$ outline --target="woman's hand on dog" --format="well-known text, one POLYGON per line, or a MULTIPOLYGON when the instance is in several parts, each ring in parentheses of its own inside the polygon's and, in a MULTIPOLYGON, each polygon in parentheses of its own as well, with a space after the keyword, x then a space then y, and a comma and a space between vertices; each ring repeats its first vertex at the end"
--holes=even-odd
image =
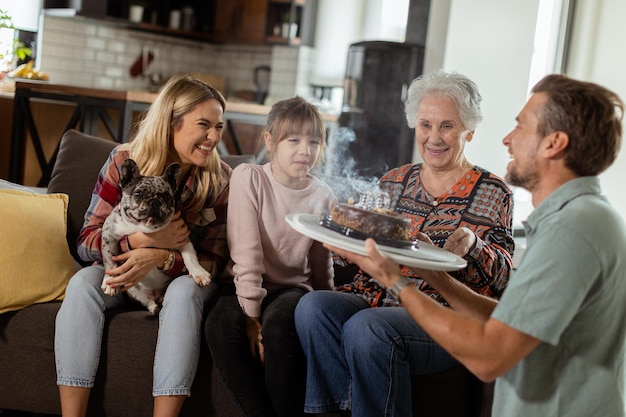
POLYGON ((108 280, 107 284, 113 287, 117 287, 121 290, 126 290, 140 282, 151 270, 163 264, 164 252, 169 254, 169 250, 150 248, 138 248, 125 253, 113 256, 113 260, 122 265, 105 272, 114 278, 108 280))
POLYGON ((115 278, 108 280, 108 284, 121 290, 125 290, 139 283, 152 269, 163 265, 163 261, 169 253, 169 249, 157 249, 161 248, 178 248, 187 243, 190 232, 185 222, 181 217, 180 212, 176 212, 170 223, 162 230, 151 233, 138 232, 128 236, 128 241, 133 250, 114 256, 113 260, 122 265, 105 272, 115 278))
POLYGON ((169 224, 163 229, 157 232, 147 233, 138 232, 128 236, 129 245, 133 248, 179 248, 187 243, 190 232, 188 227, 184 220, 181 218, 181 214, 179 211, 175 213, 173 218, 169 224))

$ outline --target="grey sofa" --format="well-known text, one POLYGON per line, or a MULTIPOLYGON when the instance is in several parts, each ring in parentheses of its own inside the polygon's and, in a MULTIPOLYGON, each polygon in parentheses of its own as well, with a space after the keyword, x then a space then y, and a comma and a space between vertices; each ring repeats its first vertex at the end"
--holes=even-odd
MULTIPOLYGON (((54 342, 54 321, 61 302, 49 302, 33 305, 18 311, 0 314, 0 417, 16 415, 11 410, 20 410, 19 416, 49 414, 60 415, 60 404, 55 379, 54 342)), ((89 417, 147 417, 152 415, 152 367, 159 320, 146 311, 130 308, 107 312, 101 361, 90 400, 88 413, 89 417)), ((70 130, 62 138, 47 193, 63 192, 70 196, 67 237, 71 253, 77 261, 75 244, 98 172, 115 143, 70 130)), ((413 383, 415 415, 446 417, 490 417, 491 384, 482 384, 465 369, 460 367, 447 372, 414 378, 413 383)), ((234 417, 241 415, 236 404, 226 390, 214 365, 207 347, 203 346, 191 396, 185 401, 181 416, 215 416, 234 417)), ((251 160, 246 157, 234 157, 226 160, 232 165, 251 160)), ((348 278, 338 276, 339 281, 348 278)))
MULTIPOLYGON (((54 339, 54 321, 61 302, 50 302, 30 306, 21 310, 0 314, 0 410, 18 410, 41 414, 60 414, 60 405, 56 377, 53 343, 54 339)), ((97 375, 97 381, 90 399, 88 415, 95 417, 152 416, 152 368, 159 321, 146 310, 128 308, 107 312, 101 360, 97 375)), ((116 143, 71 130, 63 134, 47 193, 67 193, 69 197, 67 240, 73 257, 78 260, 75 244, 99 169, 116 143)), ((225 390, 212 366, 209 350, 203 346, 200 362, 190 397, 185 400, 182 416, 236 416, 238 412, 235 404, 225 390)))

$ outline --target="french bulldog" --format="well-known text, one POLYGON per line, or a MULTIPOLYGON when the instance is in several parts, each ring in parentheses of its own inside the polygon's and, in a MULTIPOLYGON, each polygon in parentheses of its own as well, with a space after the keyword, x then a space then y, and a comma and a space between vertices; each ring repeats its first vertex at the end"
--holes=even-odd
MULTIPOLYGON (((171 221, 176 210, 175 192, 181 171, 180 165, 176 163, 169 165, 161 176, 141 176, 135 160, 126 159, 121 166, 120 184, 122 191, 122 198, 104 222, 102 229, 102 253, 105 270, 112 269, 119 265, 111 258, 119 253, 119 242, 123 236, 139 232, 149 233, 158 231, 166 227, 171 221)), ((156 315, 160 311, 165 291, 172 278, 158 268, 154 268, 145 278, 134 286, 127 289, 128 296, 142 304, 152 313, 156 315)), ((188 271, 198 285, 203 286, 210 285, 212 275, 201 266, 191 242, 187 243, 179 249, 188 271)), ((118 289, 105 284, 112 277, 105 274, 101 287, 106 295, 117 295, 118 289)))

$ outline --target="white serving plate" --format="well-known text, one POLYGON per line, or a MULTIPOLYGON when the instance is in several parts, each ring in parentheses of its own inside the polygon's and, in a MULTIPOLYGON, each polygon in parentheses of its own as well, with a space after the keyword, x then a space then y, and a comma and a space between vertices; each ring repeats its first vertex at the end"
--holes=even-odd
MULTIPOLYGON (((400 264, 408 266, 434 270, 451 271, 462 269, 467 266, 466 260, 450 252, 425 242, 418 242, 416 249, 396 248, 379 244, 378 248, 384 254, 400 264)), ((367 254, 365 249, 364 240, 356 239, 331 230, 319 224, 320 217, 308 214, 287 214, 286 220, 290 226, 299 232, 315 240, 343 249, 363 255, 367 254)))

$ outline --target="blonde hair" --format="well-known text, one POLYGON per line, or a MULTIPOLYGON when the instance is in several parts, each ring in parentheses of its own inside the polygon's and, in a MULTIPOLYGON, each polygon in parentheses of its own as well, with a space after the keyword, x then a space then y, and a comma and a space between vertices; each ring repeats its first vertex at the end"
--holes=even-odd
MULTIPOLYGON (((136 161, 143 175, 161 175, 166 167, 168 154, 172 148, 172 133, 180 128, 182 124, 183 116, 195 109, 199 105, 213 98, 219 102, 223 110, 225 110, 225 99, 219 91, 211 86, 186 74, 172 76, 163 87, 139 124, 138 130, 130 145, 132 158, 136 161)), ((192 199, 186 203, 184 208, 197 213, 203 206, 211 190, 217 190, 222 180, 221 160, 215 147, 210 156, 209 164, 205 167, 194 167, 193 173, 197 188, 192 199)))
MULTIPOLYGON (((267 125, 265 130, 270 133, 276 144, 294 134, 305 134, 320 139, 321 143, 319 156, 315 164, 316 166, 320 164, 323 156, 326 143, 326 127, 323 118, 315 106, 299 96, 280 101, 273 105, 268 115, 267 125)), ((274 152, 270 151, 267 158, 271 160, 274 152)))

